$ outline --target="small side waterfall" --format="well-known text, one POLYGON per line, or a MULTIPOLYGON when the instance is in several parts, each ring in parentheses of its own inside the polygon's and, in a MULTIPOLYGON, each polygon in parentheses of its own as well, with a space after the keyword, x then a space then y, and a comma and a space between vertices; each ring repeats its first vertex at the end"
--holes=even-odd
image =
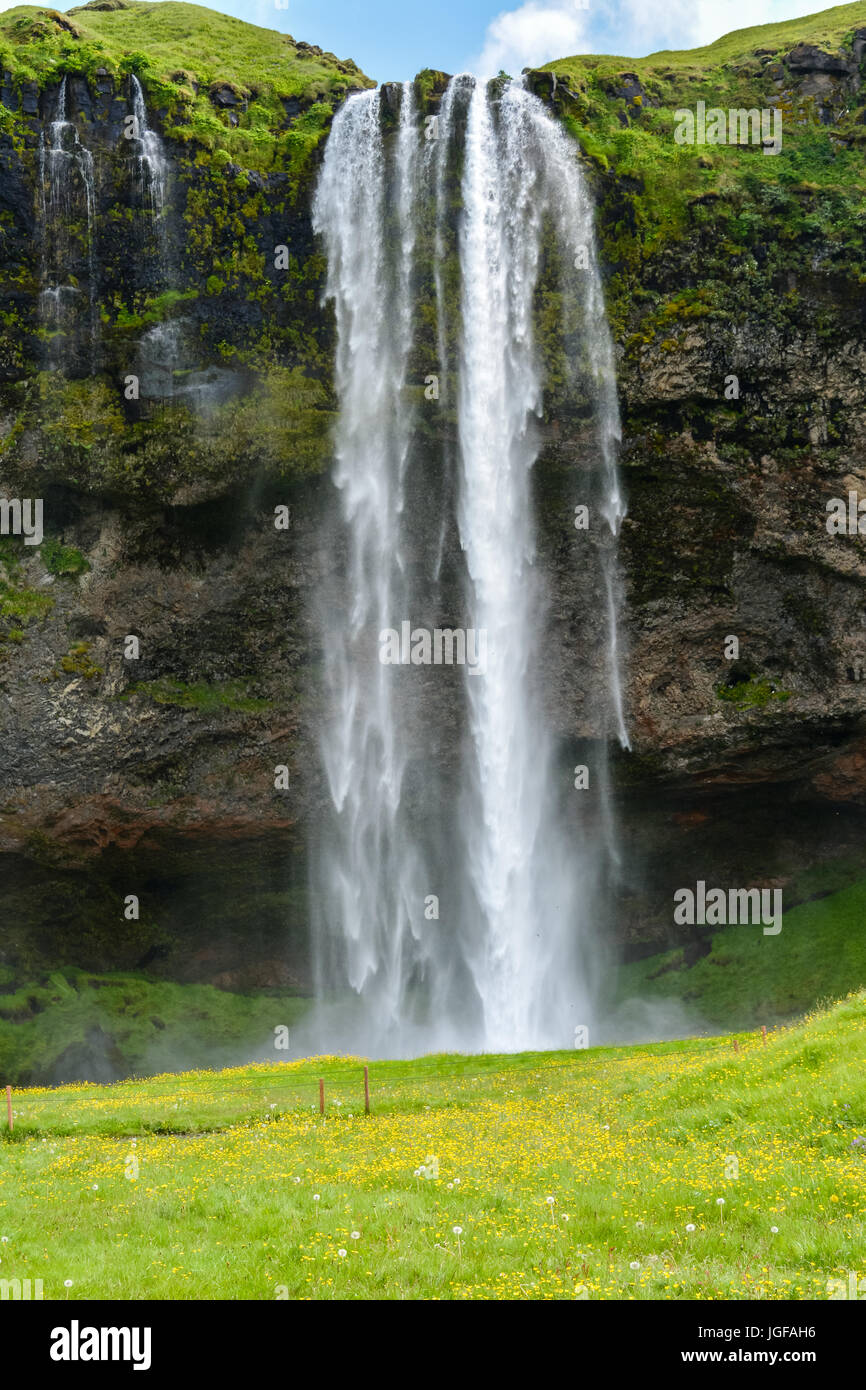
POLYGON ((81 314, 81 278, 86 276, 91 349, 97 332, 95 245, 96 204, 93 155, 80 141, 78 129, 67 115, 67 78, 64 74, 59 90, 55 117, 42 132, 39 159, 40 179, 39 194, 42 229, 42 271, 43 287, 40 304, 43 320, 49 329, 71 331, 81 314))
POLYGON ((135 149, 135 179, 143 204, 149 207, 155 218, 162 219, 166 205, 169 167, 160 135, 149 127, 144 94, 138 77, 132 73, 130 80, 132 93, 133 117, 132 137, 135 149))
MULTIPOLYGON (((573 143, 536 98, 515 83, 502 88, 459 76, 442 97, 433 147, 422 136, 409 83, 403 87, 395 132, 380 91, 352 97, 335 117, 316 199, 315 223, 328 257, 327 297, 334 303, 338 339, 336 382, 340 403, 335 474, 347 553, 341 601, 333 601, 324 622, 325 662, 333 713, 321 750, 335 812, 315 888, 319 998, 354 992, 359 1007, 338 1041, 390 1053, 445 1046, 509 1050, 571 1044, 575 1026, 592 1018, 594 916, 617 861, 604 749, 609 738, 628 746, 620 673, 616 540, 625 510, 617 473, 618 414, 614 368, 594 244, 593 210, 573 143), (593 509, 603 526, 592 546, 598 604, 586 615, 587 631, 604 628, 592 817, 564 810, 569 788, 544 709, 545 592, 536 561, 530 474, 539 449, 544 380, 535 327, 539 283, 547 259, 558 268, 561 296, 578 306, 580 379, 594 406, 597 444, 593 509), (428 702, 419 720, 417 670, 377 662, 379 635, 405 627, 438 589, 439 565, 418 577, 430 530, 450 535, 451 552, 462 557, 466 626, 487 637, 486 671, 466 669, 462 686, 463 732, 428 702), (405 509, 406 476, 430 447, 429 434, 416 433, 406 385, 432 330, 443 405, 456 410, 456 440, 445 427, 437 437, 441 483, 421 519, 405 509), (407 769, 414 758, 433 766, 445 745, 460 746, 457 792, 449 806, 421 806, 408 794, 407 769), (444 879, 453 890, 449 926, 437 930, 424 920, 423 903, 444 879), (454 823, 448 863, 436 849, 442 816, 454 823), (435 330, 417 300, 425 273, 435 305, 435 330), (456 468, 457 508, 449 514, 444 483, 456 468), (462 206, 455 240, 449 210, 462 206)), ((335 1043, 333 1013, 319 1043, 335 1043)))

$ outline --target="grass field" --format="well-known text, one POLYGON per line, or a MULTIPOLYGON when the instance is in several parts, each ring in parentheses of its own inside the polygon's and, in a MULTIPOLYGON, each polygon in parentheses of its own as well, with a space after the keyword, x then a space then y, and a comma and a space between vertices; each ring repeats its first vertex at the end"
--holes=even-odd
POLYGON ((370 1064, 373 1114, 364 1116, 361 1063, 342 1057, 118 1083, 13 1092, 16 1129, 0 1143, 0 1279, 41 1279, 47 1299, 334 1299, 739 1299, 827 1299, 828 1280, 866 1277, 866 992, 762 1041, 760 1035, 704 1039, 562 1053, 432 1058, 370 1064), (326 1078, 327 1116, 318 1115, 318 1076, 326 1078))

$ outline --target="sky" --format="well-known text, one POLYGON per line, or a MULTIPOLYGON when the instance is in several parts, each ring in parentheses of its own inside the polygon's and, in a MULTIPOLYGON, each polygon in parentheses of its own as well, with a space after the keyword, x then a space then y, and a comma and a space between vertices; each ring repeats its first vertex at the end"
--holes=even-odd
MULTIPOLYGON (((525 0, 521 4, 498 0, 211 0, 210 7, 323 47, 341 58, 351 58, 377 81, 406 80, 426 66, 449 73, 472 71, 486 76, 502 69, 512 74, 557 58, 595 52, 635 58, 662 49, 689 48, 707 43, 732 30, 814 13, 831 7, 816 0, 525 0)), ((0 10, 14 7, 8 0, 0 0, 0 10)))

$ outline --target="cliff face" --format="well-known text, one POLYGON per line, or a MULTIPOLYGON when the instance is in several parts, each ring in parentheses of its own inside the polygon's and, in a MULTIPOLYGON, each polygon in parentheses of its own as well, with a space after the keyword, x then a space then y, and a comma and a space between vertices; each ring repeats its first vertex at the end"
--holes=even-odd
POLYGON ((827 533, 828 502, 866 494, 866 343, 866 265, 863 248, 866 123, 866 7, 853 5, 813 19, 741 32, 695 53, 658 55, 630 65, 608 59, 568 60, 530 78, 584 142, 598 176, 601 234, 618 349, 625 477, 630 506, 623 533, 629 685, 635 755, 620 766, 642 896, 632 901, 632 930, 649 940, 667 931, 652 902, 669 903, 673 888, 698 878, 785 884, 788 904, 816 890, 815 867, 830 860, 843 880, 857 862, 865 790, 863 543, 858 534, 827 533), (757 108, 780 120, 781 154, 763 154, 761 145, 676 145, 677 110, 695 111, 702 100, 706 111, 757 108))
POLYGON ((3 960, 27 974, 53 963, 96 969, 147 965, 174 978, 299 987, 306 977, 304 933, 297 932, 287 967, 286 920, 302 923, 304 877, 296 828, 317 800, 315 756, 298 777, 298 733, 304 702, 302 673, 315 665, 315 637, 306 627, 316 575, 318 477, 329 462, 331 324, 319 305, 324 264, 313 243, 309 201, 320 148, 336 105, 370 79, 315 47, 186 5, 140 6, 112 3, 63 16, 30 9, 10 11, 0 22, 0 464, 4 496, 44 499, 45 541, 32 548, 13 536, 0 537, 0 704, 2 725, 0 841, 7 883, 3 960), (163 189, 144 182, 142 131, 130 126, 138 80, 164 170, 163 189), (140 921, 125 921, 123 900, 142 886, 140 921), (274 791, 274 766, 290 766, 292 792, 274 791), (140 642, 138 659, 127 658, 129 636, 140 642), (52 187, 52 150, 61 186, 52 187))
MULTIPOLYGON (((228 68, 216 73, 198 53, 199 10, 174 4, 175 28, 150 45, 136 5, 59 16, 26 8, 0 17, 0 482, 6 496, 44 498, 46 539, 40 547, 0 537, 0 855, 8 897, 1 961, 19 975, 70 964, 93 970, 132 968, 235 988, 308 988, 305 849, 325 802, 316 747, 321 711, 315 596, 339 558, 329 529, 332 323, 320 304, 323 264, 311 230, 310 197, 322 140, 336 103, 369 80, 332 56, 243 25, 222 38, 228 68), (46 225, 40 151, 50 139, 65 71, 68 116, 94 163, 94 255, 90 257, 81 189, 64 224, 46 225), (124 134, 138 77, 168 165, 167 213, 161 222, 136 187, 136 150, 124 134), (83 305, 57 324, 43 295, 49 261, 83 305), (138 922, 123 916, 128 893, 143 900, 138 922), (289 790, 274 789, 274 769, 289 767, 289 790), (289 528, 275 527, 276 507, 289 507, 289 528)), ((866 792, 866 623, 861 613, 862 541, 825 529, 827 499, 865 491, 866 269, 864 191, 866 5, 850 6, 821 34, 794 24, 730 37, 707 51, 642 60, 572 59, 528 80, 578 138, 598 202, 600 241, 617 352, 628 507, 622 550, 628 701, 634 750, 614 763, 627 866, 618 932, 638 950, 670 939, 670 889, 698 878, 790 884, 792 899, 815 890, 805 871, 831 863, 842 881, 863 858, 861 810, 866 792), (775 106, 783 112, 783 149, 677 146, 674 111, 701 101, 722 107, 775 106)), ((595 437, 551 388, 535 485, 553 636, 543 677, 566 768, 597 730, 586 716, 600 671, 595 655, 569 655, 594 596, 586 591, 571 517, 595 437)), ((418 99, 434 112, 445 80, 426 72, 417 81, 418 99)), ((416 376, 431 368, 421 344, 416 376)))

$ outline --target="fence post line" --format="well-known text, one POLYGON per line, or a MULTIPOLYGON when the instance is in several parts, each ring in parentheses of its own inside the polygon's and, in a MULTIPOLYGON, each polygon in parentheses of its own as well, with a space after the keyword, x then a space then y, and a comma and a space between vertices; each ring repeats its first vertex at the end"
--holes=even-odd
POLYGON ((319 1079, 319 1104, 320 1114, 324 1115, 325 1111, 324 1088, 324 1079, 319 1079))
POLYGON ((763 1045, 766 1045, 767 1037, 767 1032, 766 1025, 762 1025, 762 1035, 763 1045))
POLYGON ((10 1085, 6 1085, 7 1114, 9 1131, 13 1132, 12 1096, 12 1089, 10 1085))
POLYGON ((365 1064, 364 1069, 364 1081, 365 1103, 365 1112, 368 1116, 370 1113, 369 1078, 368 1067, 365 1064))

